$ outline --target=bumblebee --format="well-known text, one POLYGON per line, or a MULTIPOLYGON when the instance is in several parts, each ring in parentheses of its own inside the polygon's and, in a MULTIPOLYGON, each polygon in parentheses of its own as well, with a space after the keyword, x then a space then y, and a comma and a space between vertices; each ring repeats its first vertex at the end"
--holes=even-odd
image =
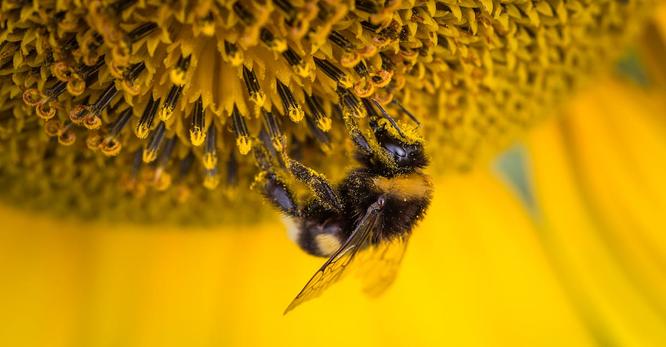
POLYGON ((308 186, 313 195, 302 204, 298 203, 292 190, 278 174, 266 163, 268 154, 259 152, 258 160, 264 169, 259 179, 262 193, 271 204, 286 215, 292 225, 291 236, 304 251, 313 255, 328 258, 285 310, 285 314, 303 302, 318 296, 332 284, 339 280, 353 266, 361 269, 365 292, 371 295, 381 294, 394 280, 413 228, 424 215, 430 203, 432 192, 430 178, 421 171, 428 165, 422 142, 414 137, 406 136, 393 119, 379 103, 373 100, 363 100, 371 130, 364 134, 353 116, 342 116, 354 144, 356 160, 362 165, 349 172, 343 180, 334 186, 322 175, 293 159, 284 156, 283 165, 291 176, 308 186))

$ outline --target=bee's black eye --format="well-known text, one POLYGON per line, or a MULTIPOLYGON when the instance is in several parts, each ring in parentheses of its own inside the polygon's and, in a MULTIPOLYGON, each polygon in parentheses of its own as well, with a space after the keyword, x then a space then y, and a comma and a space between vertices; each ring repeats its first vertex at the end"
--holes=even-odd
POLYGON ((391 154, 395 157, 405 157, 407 153, 406 153, 405 149, 398 145, 392 143, 388 143, 384 145, 384 148, 391 154))
POLYGON ((375 135, 377 140, 387 155, 388 154, 393 160, 399 169, 408 169, 421 168, 427 166, 427 160, 424 154, 422 143, 406 143, 397 138, 392 136, 384 129, 380 127, 376 131, 375 135))
POLYGON ((414 145, 401 143, 397 142, 387 142, 383 143, 383 147, 386 151, 393 159, 398 166, 398 167, 407 168, 423 167, 427 164, 427 160, 424 156, 423 149, 420 145, 416 144, 414 145))

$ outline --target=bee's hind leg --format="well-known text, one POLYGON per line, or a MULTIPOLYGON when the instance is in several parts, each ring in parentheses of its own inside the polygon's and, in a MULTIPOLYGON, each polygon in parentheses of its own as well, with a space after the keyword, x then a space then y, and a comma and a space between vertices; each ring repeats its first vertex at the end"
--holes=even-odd
POLYGON ((294 197, 294 195, 286 184, 276 175, 269 172, 261 174, 263 182, 261 187, 262 193, 267 200, 275 207, 284 213, 292 217, 300 217, 300 209, 294 197))
POLYGON ((261 171, 255 179, 253 186, 259 188, 263 196, 276 208, 282 212, 292 217, 299 217, 301 209, 296 200, 293 193, 286 183, 274 172, 270 159, 270 155, 262 145, 255 145, 253 150, 256 161, 261 171))

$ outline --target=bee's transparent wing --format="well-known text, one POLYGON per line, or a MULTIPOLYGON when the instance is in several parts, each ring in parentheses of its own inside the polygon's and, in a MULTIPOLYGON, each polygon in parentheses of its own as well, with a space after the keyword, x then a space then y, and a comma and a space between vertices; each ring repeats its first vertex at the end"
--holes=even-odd
POLYGON ((313 276, 286 309, 285 314, 304 302, 314 298, 318 296, 331 285, 339 280, 346 271, 355 258, 358 253, 371 238, 377 225, 377 222, 382 211, 373 204, 369 209, 358 225, 347 240, 321 267, 313 276))
POLYGON ((358 273, 363 284, 363 289, 366 294, 370 296, 380 296, 395 280, 407 247, 410 234, 408 233, 390 240, 378 243, 367 248, 358 256, 358 262, 360 265, 358 268, 358 273))

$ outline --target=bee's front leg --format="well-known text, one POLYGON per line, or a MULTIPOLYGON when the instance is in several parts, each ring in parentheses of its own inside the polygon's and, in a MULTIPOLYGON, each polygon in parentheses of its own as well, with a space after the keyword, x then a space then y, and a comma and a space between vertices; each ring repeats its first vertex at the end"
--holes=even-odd
POLYGON ((344 209, 341 200, 336 192, 325 177, 321 174, 293 159, 288 159, 289 164, 288 169, 295 178, 308 186, 315 195, 315 196, 320 203, 328 209, 336 212, 340 212, 344 209))

